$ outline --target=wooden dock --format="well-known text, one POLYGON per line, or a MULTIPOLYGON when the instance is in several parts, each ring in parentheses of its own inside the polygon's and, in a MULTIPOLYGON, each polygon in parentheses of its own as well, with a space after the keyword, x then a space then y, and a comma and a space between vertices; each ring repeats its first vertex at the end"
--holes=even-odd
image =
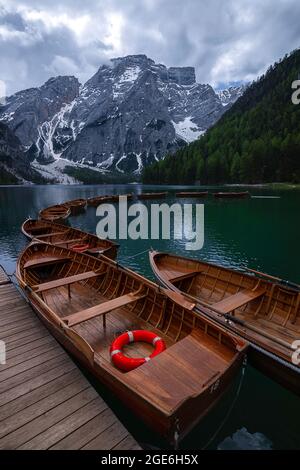
POLYGON ((6 364, 0 364, 0 449, 57 449, 136 450, 140 449, 138 444, 91 385, 66 352, 50 334, 0 267, 0 339, 6 343, 6 364))

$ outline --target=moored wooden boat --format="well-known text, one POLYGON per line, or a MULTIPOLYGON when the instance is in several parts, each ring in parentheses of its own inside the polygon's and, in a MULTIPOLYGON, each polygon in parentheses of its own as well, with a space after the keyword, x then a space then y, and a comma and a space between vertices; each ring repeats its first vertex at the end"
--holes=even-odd
POLYGON ((208 191, 196 192, 190 191, 192 192, 178 192, 176 193, 176 197, 181 198, 196 198, 205 197, 208 195, 208 191))
POLYGON ((153 192, 149 193, 141 193, 136 195, 137 199, 141 200, 152 199, 161 199, 166 197, 168 193, 166 192, 158 192, 156 193, 153 192))
POLYGON ((86 199, 81 199, 76 199, 64 202, 64 205, 69 208, 70 208, 71 212, 71 215, 76 215, 84 211, 86 207, 87 202, 86 199))
POLYGON ((51 206, 41 210, 39 213, 39 218, 44 220, 51 221, 58 223, 65 223, 66 219, 71 215, 71 209, 63 204, 59 204, 61 205, 57 205, 51 206))
MULTIPOLYGON (((195 306, 178 295, 161 289, 154 283, 104 257, 95 258, 52 245, 38 242, 28 246, 20 256, 17 263, 17 277, 21 287, 39 316, 57 339, 141 419, 173 444, 177 444, 214 405, 228 388, 238 373, 248 344, 191 310, 195 306), (163 340, 167 347, 162 353, 130 372, 122 372, 113 365, 110 354, 111 343, 120 333, 139 329, 152 331, 163 340), (177 303, 172 299, 175 295, 177 303)), ((148 357, 154 346, 142 342, 129 344, 123 352, 130 357, 148 357)))
POLYGON ((35 239, 58 246, 77 250, 95 256, 99 256, 104 255, 112 259, 116 258, 119 245, 111 240, 97 238, 97 236, 80 230, 55 223, 41 220, 27 219, 22 226, 22 232, 30 240, 35 239))
POLYGON ((120 194, 116 195, 112 195, 108 197, 110 197, 110 201, 113 202, 114 202, 118 203, 120 199, 118 198, 122 197, 126 197, 128 201, 129 199, 130 201, 133 197, 133 195, 132 194, 120 194))
POLYGON ((131 194, 122 194, 118 195, 112 195, 98 196, 91 198, 90 197, 87 201, 87 204, 90 206, 96 207, 101 204, 104 203, 108 203, 110 202, 115 203, 119 202, 119 197, 122 196, 126 196, 127 198, 127 200, 131 200, 133 197, 133 195, 131 194))
POLYGON ((104 195, 102 196, 98 196, 92 197, 87 199, 87 205, 90 206, 96 207, 101 204, 106 202, 110 202, 111 198, 111 196, 104 195))
POLYGON ((191 301, 196 303, 196 311, 200 312, 224 327, 250 342, 250 358, 256 367, 294 392, 300 395, 300 367, 293 360, 296 342, 300 337, 300 286, 281 282, 265 274, 256 272, 249 274, 209 263, 165 253, 150 252, 150 259, 151 266, 157 278, 164 287, 183 294, 191 301))
POLYGON ((217 198, 245 198, 250 196, 249 192, 248 191, 244 191, 242 192, 219 192, 213 193, 214 197, 217 198))

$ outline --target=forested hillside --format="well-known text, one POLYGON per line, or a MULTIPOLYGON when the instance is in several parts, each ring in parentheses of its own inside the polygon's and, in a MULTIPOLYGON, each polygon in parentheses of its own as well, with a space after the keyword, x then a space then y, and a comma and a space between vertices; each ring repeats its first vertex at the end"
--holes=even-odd
POLYGON ((291 83, 300 77, 300 50, 296 50, 269 68, 267 73, 251 84, 242 96, 202 138, 181 149, 172 156, 168 156, 162 161, 158 162, 144 170, 143 179, 144 183, 157 183, 188 184, 199 180, 202 184, 211 183, 254 183, 283 181, 300 182, 300 105, 293 104, 291 100, 292 92, 291 83))

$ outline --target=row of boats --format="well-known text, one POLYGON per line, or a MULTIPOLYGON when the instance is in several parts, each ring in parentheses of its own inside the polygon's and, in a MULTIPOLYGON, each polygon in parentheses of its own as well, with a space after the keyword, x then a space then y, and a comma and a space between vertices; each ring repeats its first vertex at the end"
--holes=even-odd
MULTIPOLYGON (((119 201, 119 195, 103 195, 85 199, 77 199, 64 202, 64 203, 51 206, 40 211, 40 218, 48 221, 61 222, 65 220, 70 216, 76 215, 85 210, 87 206, 97 207, 101 204, 106 203, 115 203, 119 201)), ((149 192, 151 193, 124 194, 127 198, 127 200, 131 200, 135 199, 139 200, 162 199, 167 197, 168 192, 149 192)), ((212 193, 215 198, 224 198, 228 199, 241 198, 245 198, 251 196, 247 190, 243 192, 222 192, 212 193)), ((178 198, 202 198, 209 195, 209 191, 196 192, 195 190, 190 192, 179 192, 174 195, 178 198)))
POLYGON ((154 283, 115 262, 119 246, 110 240, 101 240, 94 235, 50 221, 29 219, 22 225, 22 231, 31 242, 19 257, 17 264, 17 278, 29 301, 39 316, 56 338, 74 355, 129 408, 143 421, 176 446, 220 399, 239 374, 246 354, 259 369, 300 395, 300 367, 293 362, 293 343, 300 338, 300 286, 292 284, 256 271, 244 272, 170 254, 150 251, 149 256, 151 266, 160 284, 154 283), (145 358, 141 366, 127 372, 115 366, 113 355, 122 353, 129 359, 145 358), (155 334, 153 344, 132 341, 136 332, 143 331, 155 334), (112 351, 111 346, 117 338, 126 332, 128 336, 122 351, 112 351), (166 346, 153 358, 153 348, 159 339, 166 346), (79 250, 77 245, 89 245, 85 250, 79 250))

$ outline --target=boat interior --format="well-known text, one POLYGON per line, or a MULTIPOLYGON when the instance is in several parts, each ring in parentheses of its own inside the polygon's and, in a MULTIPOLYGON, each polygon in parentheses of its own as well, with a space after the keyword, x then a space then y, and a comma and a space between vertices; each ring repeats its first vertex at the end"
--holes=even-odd
POLYGON ((24 222, 23 227, 23 231, 28 237, 33 238, 42 236, 46 236, 50 234, 59 233, 57 234, 67 233, 70 228, 61 224, 56 224, 53 222, 49 222, 41 220, 29 219, 24 222))
POLYGON ((254 330, 258 327, 258 332, 262 330, 278 338, 290 348, 292 342, 300 337, 300 290, 290 288, 258 276, 252 275, 192 259, 181 258, 166 254, 159 254, 154 257, 155 268, 161 278, 166 280, 191 298, 205 306, 210 307, 218 313, 230 315, 243 321, 254 330))
POLYGON ((118 244, 105 239, 101 239, 94 235, 66 226, 45 221, 35 220, 31 220, 26 221, 23 227, 24 233, 32 238, 36 238, 40 241, 67 248, 71 248, 75 245, 81 243, 87 244, 88 248, 87 250, 89 254, 95 254, 104 253, 108 256, 112 256, 114 258, 117 252, 118 244))
MULTIPOLYGON (((33 244, 24 252, 20 262, 20 276, 52 320, 67 327, 81 337, 91 348, 94 361, 112 375, 121 379, 160 406, 167 414, 186 397, 191 396, 213 383, 229 366, 245 346, 244 342, 199 316, 192 309, 194 304, 189 303, 183 307, 170 299, 153 283, 103 257, 98 259, 46 244, 33 244), (137 329, 146 329, 154 332, 165 341, 167 349, 162 353, 137 369, 129 372, 121 372, 111 362, 109 350, 113 340, 123 332, 137 329)), ((130 357, 148 357, 153 351, 153 347, 147 343, 139 342, 130 344, 124 348, 124 353, 130 357)))

